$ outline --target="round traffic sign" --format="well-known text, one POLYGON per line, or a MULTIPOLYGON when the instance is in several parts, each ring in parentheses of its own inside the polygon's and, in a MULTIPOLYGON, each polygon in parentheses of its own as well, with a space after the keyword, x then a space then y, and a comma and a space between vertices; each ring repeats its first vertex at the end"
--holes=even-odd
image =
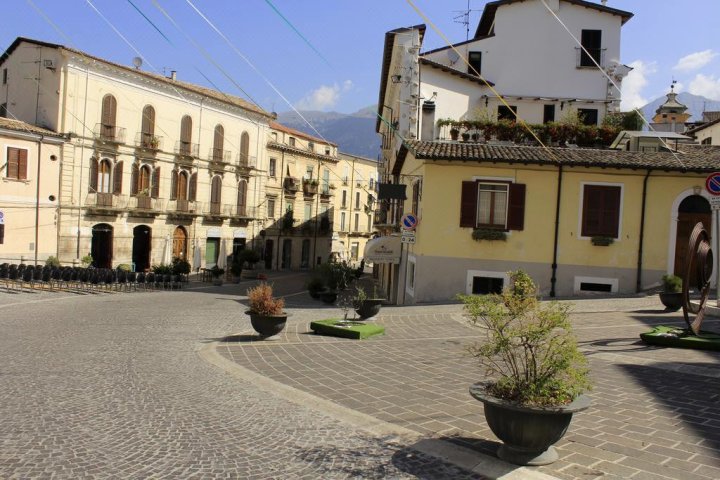
POLYGON ((405 230, 414 230, 418 223, 418 219, 413 213, 407 213, 402 216, 400 223, 401 228, 405 230))
POLYGON ((715 172, 711 174, 706 178, 706 190, 712 195, 716 196, 720 196, 720 172, 715 172))

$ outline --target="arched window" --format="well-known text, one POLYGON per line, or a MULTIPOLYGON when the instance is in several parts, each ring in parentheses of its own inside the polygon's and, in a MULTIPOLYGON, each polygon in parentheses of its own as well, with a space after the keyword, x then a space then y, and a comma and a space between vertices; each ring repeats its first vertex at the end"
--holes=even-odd
POLYGON ((192 118, 188 115, 184 115, 181 121, 180 144, 179 149, 179 153, 185 155, 192 155, 192 118))
POLYGON ((212 178, 211 189, 211 214, 219 214, 221 210, 221 200, 222 184, 222 180, 220 176, 216 176, 212 178))
POLYGON ((155 128, 155 109, 150 105, 146 105, 143 110, 142 114, 141 135, 141 146, 145 148, 157 148, 158 144, 157 140, 154 134, 155 128))
POLYGON ((240 149, 240 157, 239 162, 241 166, 248 166, 249 160, 249 150, 250 138, 248 133, 244 131, 241 136, 240 149))
POLYGON ((102 101, 101 122, 101 127, 100 134, 102 139, 111 140, 115 140, 116 134, 116 121, 117 101, 113 95, 108 94, 104 96, 102 101))
POLYGON ((247 182, 245 179, 241 179, 238 183, 237 200, 237 216, 247 216, 246 208, 247 204, 247 182))
POLYGON ((104 159, 100 162, 99 167, 97 181, 97 193, 111 193, 111 182, 110 184, 112 167, 110 160, 104 159))
POLYGON ((224 128, 218 124, 214 130, 214 137, 213 148, 211 157, 213 161, 223 161, 224 137, 224 128))
POLYGON ((188 188, 188 175, 186 171, 180 171, 178 175, 177 181, 176 196, 178 200, 187 200, 188 198, 187 192, 188 188))

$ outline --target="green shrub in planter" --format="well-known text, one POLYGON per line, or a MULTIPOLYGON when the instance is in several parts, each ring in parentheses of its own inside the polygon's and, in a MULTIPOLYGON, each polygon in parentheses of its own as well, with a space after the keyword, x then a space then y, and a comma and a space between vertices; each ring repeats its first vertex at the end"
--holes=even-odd
POLYGON ((663 291, 669 293, 677 293, 682 291, 682 278, 675 275, 667 274, 662 276, 663 291))
POLYGON ((118 270, 128 272, 131 270, 131 266, 128 264, 120 264, 115 268, 118 270))
POLYGON ((190 273, 191 269, 190 263, 183 259, 179 257, 175 257, 172 262, 171 270, 172 268, 172 273, 186 275, 190 273))
POLYGON ((58 258, 54 256, 50 256, 46 259, 45 264, 46 266, 55 267, 60 267, 60 262, 58 258))
POLYGON ((507 235, 506 231, 496 229, 482 228, 475 228, 472 233, 472 238, 477 241, 487 240, 491 241, 495 240, 506 241, 507 235))

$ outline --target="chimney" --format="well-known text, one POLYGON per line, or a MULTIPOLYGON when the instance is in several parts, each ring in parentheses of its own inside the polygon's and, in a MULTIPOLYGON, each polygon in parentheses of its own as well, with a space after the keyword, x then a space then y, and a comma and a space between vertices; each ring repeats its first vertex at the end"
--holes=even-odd
POLYGON ((170 78, 172 81, 176 81, 177 74, 176 70, 171 70, 170 77, 170 78))
POLYGON ((601 0, 601 3, 604 7, 607 3, 607 0, 601 0))

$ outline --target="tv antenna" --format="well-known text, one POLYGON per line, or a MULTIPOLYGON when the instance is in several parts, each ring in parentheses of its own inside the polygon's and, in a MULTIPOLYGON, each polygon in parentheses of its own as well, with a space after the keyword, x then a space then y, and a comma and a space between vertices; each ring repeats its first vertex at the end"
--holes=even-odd
POLYGON ((466 41, 469 40, 470 13, 478 11, 480 10, 470 9, 470 0, 467 0, 467 9, 463 10, 456 10, 452 12, 459 14, 455 16, 454 15, 453 19, 455 23, 459 23, 465 25, 466 31, 466 41))
POLYGON ((141 57, 134 57, 132 61, 135 68, 139 70, 143 63, 143 61, 141 57))

